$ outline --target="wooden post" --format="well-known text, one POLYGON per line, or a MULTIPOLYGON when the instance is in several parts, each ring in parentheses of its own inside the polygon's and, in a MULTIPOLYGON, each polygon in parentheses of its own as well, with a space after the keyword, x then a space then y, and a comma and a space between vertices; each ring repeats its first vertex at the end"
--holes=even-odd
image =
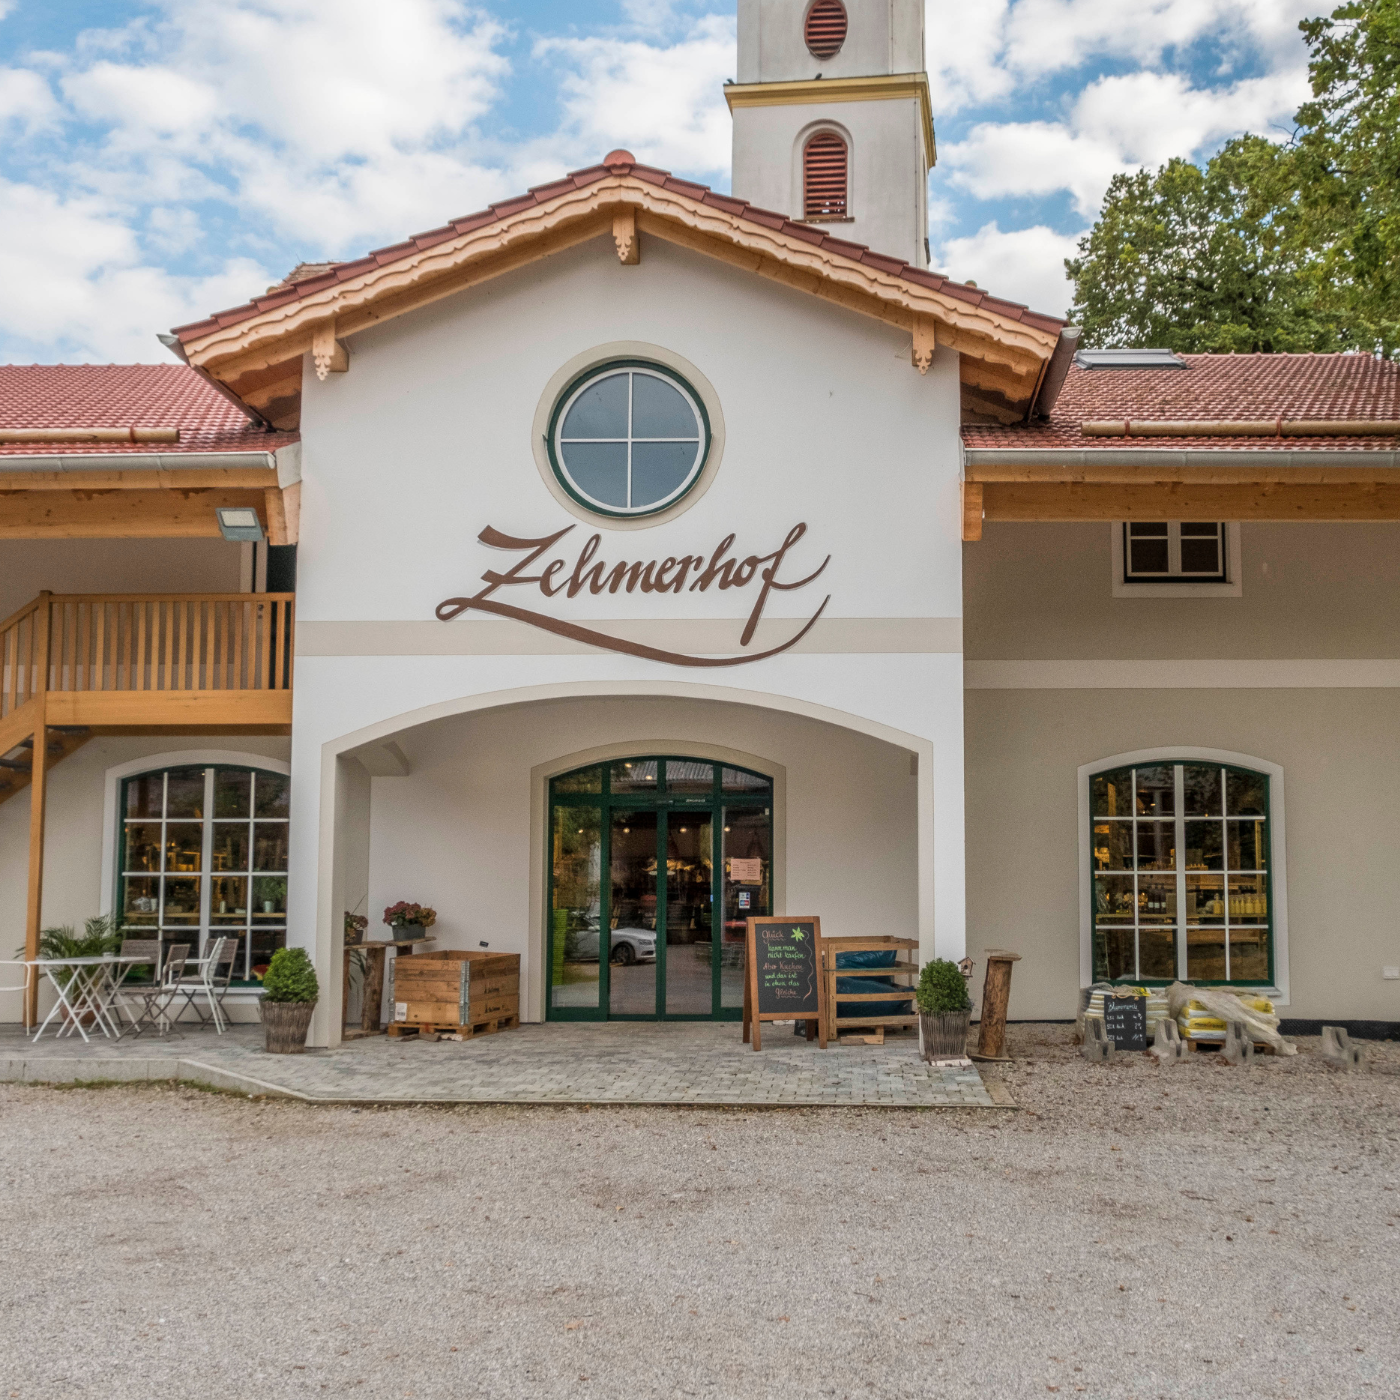
POLYGON ((386 948, 382 946, 366 949, 366 962, 362 1006, 361 1027, 364 1032, 376 1034, 380 1031, 381 1006, 385 976, 386 948))
MULTIPOLYGON (((33 648, 36 672, 33 696, 36 708, 31 767, 31 799, 28 884, 25 943, 25 957, 30 960, 38 957, 42 912, 42 902, 47 764, 47 733, 46 712, 48 685, 51 604, 49 590, 40 593, 41 602, 34 619, 35 636, 33 648)), ((38 998, 38 981, 36 977, 29 980, 24 1011, 26 1029, 32 1028, 37 1022, 38 998)))
POLYGON ((1020 959, 1020 955, 1000 950, 988 950, 987 966, 980 1020, 977 1060, 1005 1060, 1005 1037, 1012 964, 1020 959))

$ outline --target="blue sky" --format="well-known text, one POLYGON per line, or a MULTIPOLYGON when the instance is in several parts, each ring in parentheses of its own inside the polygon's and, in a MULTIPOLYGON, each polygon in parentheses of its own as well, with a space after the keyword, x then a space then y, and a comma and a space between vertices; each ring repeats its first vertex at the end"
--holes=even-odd
MULTIPOLYGON (((734 0, 518 0, 485 4, 424 0, 0 0, 0 361, 162 360, 155 333, 261 291, 300 261, 351 256, 542 182, 624 145, 644 160, 728 189, 730 126, 720 87, 734 72, 734 0)), ((1069 302, 1061 262, 1091 222, 1111 175, 1181 155, 1201 159, 1243 129, 1283 138, 1306 88, 1306 56, 1296 23, 1331 7, 1306 0, 927 0, 925 33, 940 157, 929 184, 934 267, 1057 315, 1069 302)))

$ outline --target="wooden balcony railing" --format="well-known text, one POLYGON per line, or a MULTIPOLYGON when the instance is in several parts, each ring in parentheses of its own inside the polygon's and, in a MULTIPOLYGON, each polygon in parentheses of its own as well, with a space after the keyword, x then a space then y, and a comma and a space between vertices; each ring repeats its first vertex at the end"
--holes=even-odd
POLYGON ((293 647, 294 594, 80 595, 44 594, 0 624, 0 747, 9 728, 21 733, 23 708, 41 698, 48 726, 135 727, 199 724, 260 727, 290 725, 293 647))

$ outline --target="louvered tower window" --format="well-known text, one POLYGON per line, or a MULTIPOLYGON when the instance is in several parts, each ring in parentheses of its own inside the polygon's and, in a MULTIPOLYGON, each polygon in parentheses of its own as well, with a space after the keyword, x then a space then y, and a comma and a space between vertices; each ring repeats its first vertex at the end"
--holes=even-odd
POLYGON ((817 58, 828 59, 839 53, 847 33, 847 14, 841 0, 816 0, 807 13, 804 28, 804 37, 810 52, 817 58))
POLYGON ((838 136, 829 132, 819 132, 806 143, 803 156, 804 190, 804 220, 838 221, 848 219, 848 153, 846 143, 838 136))

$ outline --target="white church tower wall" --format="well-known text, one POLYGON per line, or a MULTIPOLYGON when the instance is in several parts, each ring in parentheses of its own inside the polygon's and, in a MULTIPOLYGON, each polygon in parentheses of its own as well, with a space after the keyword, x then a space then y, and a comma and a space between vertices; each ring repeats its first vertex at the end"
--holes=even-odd
POLYGON ((924 66, 923 4, 918 0, 738 0, 738 81, 725 87, 733 118, 733 191, 736 196, 921 267, 927 266, 927 176, 935 157, 930 97, 924 66))

